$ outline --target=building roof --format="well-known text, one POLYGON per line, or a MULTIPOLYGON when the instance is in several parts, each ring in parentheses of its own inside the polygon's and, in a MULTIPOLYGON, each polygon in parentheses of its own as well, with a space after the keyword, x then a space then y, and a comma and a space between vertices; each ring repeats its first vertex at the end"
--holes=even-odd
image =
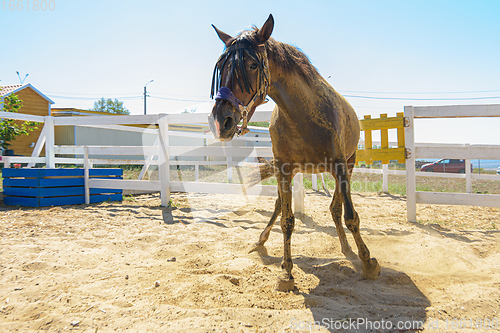
POLYGON ((22 90, 27 88, 31 88, 34 91, 44 99, 51 104, 55 103, 49 98, 34 87, 29 83, 25 84, 11 85, 1 86, 0 85, 1 90, 0 91, 0 96, 3 97, 11 94, 12 93, 16 93, 22 90))
POLYGON ((109 113, 90 110, 86 110, 75 108, 51 108, 53 116, 94 116, 98 115, 113 116, 121 116, 124 114, 115 114, 109 113))

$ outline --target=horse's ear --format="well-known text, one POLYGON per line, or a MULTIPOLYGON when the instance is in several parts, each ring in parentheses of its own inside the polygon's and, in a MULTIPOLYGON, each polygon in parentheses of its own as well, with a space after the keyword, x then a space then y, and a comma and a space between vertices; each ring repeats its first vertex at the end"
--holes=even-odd
POLYGON ((212 24, 212 26, 215 30, 219 37, 225 44, 227 46, 228 46, 228 42, 233 38, 231 36, 223 32, 218 29, 212 24))
POLYGON ((258 30, 257 35, 259 40, 259 44, 264 44, 270 37, 272 33, 274 26, 274 19, 272 15, 273 14, 270 14, 267 20, 262 27, 258 30))

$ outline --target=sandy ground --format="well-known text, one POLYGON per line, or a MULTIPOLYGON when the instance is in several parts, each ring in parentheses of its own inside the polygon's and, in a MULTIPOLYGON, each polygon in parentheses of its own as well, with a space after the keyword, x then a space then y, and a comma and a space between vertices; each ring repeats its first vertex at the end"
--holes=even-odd
MULTIPOLYGON (((500 210, 488 208, 420 205, 417 209, 421 223, 407 223, 404 197, 373 194, 353 194, 353 200, 361 218, 361 232, 372 254, 382 266, 382 274, 377 281, 361 280, 360 262, 346 260, 343 256, 328 209, 330 198, 319 192, 309 191, 306 196, 306 214, 297 214, 292 246, 296 292, 284 293, 275 289, 283 248, 281 231, 278 224, 274 228, 265 250, 247 255, 246 251, 257 239, 274 209, 274 198, 221 195, 199 195, 173 194, 174 210, 160 208, 158 195, 135 196, 122 202, 34 209, 0 206, 0 332, 66 331, 89 332, 131 331, 140 332, 335 332, 341 331, 411 332, 412 322, 422 321, 426 332, 462 331, 479 332, 470 325, 499 325, 500 313, 500 210)), ((348 231, 348 237, 354 249, 353 239, 348 231)))

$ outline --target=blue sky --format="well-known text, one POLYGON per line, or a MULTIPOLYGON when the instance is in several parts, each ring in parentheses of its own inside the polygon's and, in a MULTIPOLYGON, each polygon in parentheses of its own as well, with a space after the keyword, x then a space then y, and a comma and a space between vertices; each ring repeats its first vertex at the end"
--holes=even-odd
MULTIPOLYGON (((275 19, 274 39, 298 46, 308 55, 312 62, 335 89, 345 95, 360 116, 402 112, 404 105, 492 104, 500 102, 500 1, 210 1, 84 1, 52 0, 53 10, 33 11, 33 0, 28 12, 25 0, 23 9, 10 11, 6 0, 5 11, 0 2, 0 84, 18 84, 17 70, 29 82, 56 102, 55 107, 91 108, 95 99, 102 97, 119 98, 133 114, 143 114, 142 88, 149 81, 148 113, 169 113, 196 107, 201 110, 210 108, 209 91, 213 65, 224 48, 210 24, 232 35, 255 24, 261 26, 271 12, 275 19), (487 99, 459 100, 463 98, 479 98, 498 97, 487 99)), ((417 141, 436 142, 461 142, 500 144, 500 118, 483 120, 449 120, 417 123, 417 141)))

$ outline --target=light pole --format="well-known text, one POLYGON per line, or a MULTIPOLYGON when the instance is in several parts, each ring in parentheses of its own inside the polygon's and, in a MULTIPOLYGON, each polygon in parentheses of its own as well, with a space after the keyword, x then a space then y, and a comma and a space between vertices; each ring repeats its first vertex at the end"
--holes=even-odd
POLYGON ((144 115, 146 115, 146 102, 147 92, 146 88, 149 83, 153 82, 153 80, 149 81, 149 82, 145 84, 144 89, 144 115))

